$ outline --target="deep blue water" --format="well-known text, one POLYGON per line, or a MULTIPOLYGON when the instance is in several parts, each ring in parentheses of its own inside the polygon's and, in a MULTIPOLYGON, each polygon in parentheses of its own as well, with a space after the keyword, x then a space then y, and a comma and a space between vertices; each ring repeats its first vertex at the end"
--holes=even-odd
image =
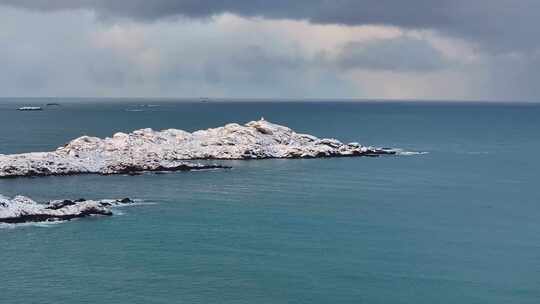
POLYGON ((240 161, 232 162, 232 170, 133 176, 87 176, 0 180, 0 193, 9 196, 23 194, 39 200, 66 198, 114 198, 127 196, 155 203, 121 209, 121 214, 108 218, 93 218, 42 227, 30 226, 0 229, 0 303, 7 303, 311 303, 538 303, 540 299, 540 157, 540 105, 421 103, 361 103, 179 102, 152 100, 104 100, 73 103, 66 99, 61 107, 39 112, 15 112, 18 105, 51 102, 47 100, 0 100, 0 154, 50 150, 80 135, 108 136, 116 132, 148 127, 192 130, 218 126, 230 122, 246 122, 263 116, 268 120, 289 126, 302 132, 366 144, 430 152, 424 155, 376 158, 240 161), (141 104, 156 104, 160 107, 137 107, 141 104))

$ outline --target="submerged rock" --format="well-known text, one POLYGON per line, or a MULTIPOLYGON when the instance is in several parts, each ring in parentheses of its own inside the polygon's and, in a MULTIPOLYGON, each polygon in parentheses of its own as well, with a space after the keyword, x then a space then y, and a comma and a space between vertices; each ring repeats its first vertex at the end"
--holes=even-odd
POLYGON ((97 215, 108 216, 112 215, 111 207, 134 203, 132 200, 127 198, 119 200, 102 200, 98 201, 81 199, 77 200, 65 200, 53 201, 46 203, 38 203, 29 198, 22 196, 17 196, 12 199, 0 195, 0 223, 6 223, 11 224, 33 222, 45 222, 66 221, 79 218, 97 215))
POLYGON ((9 155, 0 155, 0 177, 35 176, 84 174, 133 174, 146 171, 178 171, 223 168, 227 167, 213 164, 209 165, 185 162, 189 160, 228 160, 278 158, 310 158, 331 157, 376 156, 386 154, 395 154, 395 150, 361 146, 357 143, 346 144, 334 139, 320 139, 312 135, 296 133, 288 127, 277 125, 263 119, 242 125, 232 123, 221 127, 198 131, 191 133, 182 130, 172 129, 157 131, 150 129, 141 129, 128 134, 119 132, 108 138, 102 139, 95 137, 83 136, 75 139, 53 152, 32 153, 9 155))

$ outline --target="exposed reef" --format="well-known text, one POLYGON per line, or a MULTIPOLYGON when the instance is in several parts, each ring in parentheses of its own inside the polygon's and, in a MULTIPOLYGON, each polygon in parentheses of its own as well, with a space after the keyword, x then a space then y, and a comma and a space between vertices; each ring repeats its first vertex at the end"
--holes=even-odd
POLYGON ((0 155, 0 178, 7 177, 64 175, 85 174, 133 174, 146 171, 179 171, 226 168, 226 166, 215 164, 204 164, 189 162, 195 160, 226 160, 284 158, 312 158, 335 157, 372 156, 395 154, 396 150, 363 146, 357 143, 343 143, 335 139, 319 138, 312 135, 296 133, 288 127, 277 125, 262 119, 242 125, 234 123, 221 127, 198 131, 191 133, 182 130, 172 129, 157 131, 150 129, 141 129, 128 134, 124 133, 116 133, 112 137, 103 139, 95 137, 83 136, 74 140, 52 152, 31 153, 7 155, 0 155))
POLYGON ((119 200, 99 200, 99 201, 79 199, 80 200, 63 200, 53 201, 46 203, 38 203, 29 198, 22 196, 17 196, 12 199, 0 195, 0 223, 14 224, 34 222, 47 222, 68 221, 73 219, 99 215, 104 216, 109 216, 113 215, 111 208, 117 206, 125 205, 134 203, 131 199, 127 198, 119 200))

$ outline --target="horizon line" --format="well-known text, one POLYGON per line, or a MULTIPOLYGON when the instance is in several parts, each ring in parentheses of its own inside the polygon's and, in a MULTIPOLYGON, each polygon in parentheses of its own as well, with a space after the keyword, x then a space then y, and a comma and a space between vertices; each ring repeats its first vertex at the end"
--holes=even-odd
POLYGON ((495 103, 499 104, 504 103, 521 103, 525 104, 536 103, 540 103, 540 100, 517 100, 495 99, 491 100, 483 99, 438 99, 416 98, 405 98, 401 99, 395 98, 362 98, 346 97, 336 98, 328 97, 316 98, 282 97, 207 97, 203 96, 195 97, 161 97, 157 96, 153 97, 122 97, 114 96, 108 97, 98 96, 94 97, 66 96, 13 96, 0 96, 0 101, 8 99, 72 99, 87 100, 91 99, 96 100, 149 100, 153 99, 165 101, 207 101, 218 102, 222 101, 229 102, 255 102, 259 101, 268 102, 353 102, 415 102, 438 103, 495 103))

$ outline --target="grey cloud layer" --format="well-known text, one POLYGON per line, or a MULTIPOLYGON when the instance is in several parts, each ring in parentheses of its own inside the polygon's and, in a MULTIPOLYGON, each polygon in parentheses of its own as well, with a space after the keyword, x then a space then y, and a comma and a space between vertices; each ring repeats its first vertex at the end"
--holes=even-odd
POLYGON ((319 97, 474 99, 491 100, 526 100, 539 101, 540 53, 536 36, 538 3, 526 0, 477 0, 467 3, 462 0, 420 1, 357 0, 311 1, 169 1, 29 0, 0 0, 0 96, 160 96, 167 97, 190 96, 235 97, 319 97), (222 15, 206 23, 184 18, 160 19, 175 16, 203 18, 224 12, 246 16, 261 16, 268 18, 308 19, 315 23, 368 24, 390 24, 405 28, 427 28, 437 30, 433 32, 400 31, 390 28, 357 28, 352 32, 387 31, 398 33, 367 39, 361 35, 347 36, 348 30, 340 27, 322 27, 297 23, 270 22, 222 15), (332 42, 318 36, 321 28, 332 29, 324 35, 342 30, 345 38, 332 42), (103 18, 128 17, 133 20, 116 19, 111 22, 102 22, 79 8, 94 10, 103 18), (448 34, 468 39, 470 43, 446 38, 448 34))
POLYGON ((118 16, 144 20, 153 20, 179 15, 197 18, 202 18, 222 13, 228 12, 244 16, 259 16, 267 18, 290 19, 304 19, 316 23, 329 23, 351 25, 374 24, 382 24, 419 29, 431 29, 478 42, 494 52, 517 48, 536 48, 540 43, 536 37, 540 12, 540 0, 410 0, 406 1, 400 0, 275 0, 271 1, 261 0, 215 0, 211 1, 189 0, 63 0, 0 0, 0 4, 4 4, 38 10, 53 10, 82 8, 95 10, 99 15, 113 17, 118 16))
POLYGON ((90 15, 79 12, 61 12, 53 14, 37 14, 0 7, 0 19, 3 25, 0 36, 0 96, 66 96, 187 97, 199 96, 220 97, 310 97, 356 96, 355 89, 341 79, 339 74, 327 70, 300 53, 296 53, 280 40, 279 36, 259 35, 245 40, 246 33, 233 30, 219 29, 214 23, 193 23, 189 22, 116 25, 97 23, 90 15))
POLYGON ((346 44, 342 49, 337 59, 336 64, 345 69, 353 69, 357 68, 375 70, 415 72, 428 72, 444 68, 449 64, 448 60, 437 50, 426 41, 412 38, 402 37, 395 39, 378 40, 366 43, 364 42, 351 42, 346 44))

